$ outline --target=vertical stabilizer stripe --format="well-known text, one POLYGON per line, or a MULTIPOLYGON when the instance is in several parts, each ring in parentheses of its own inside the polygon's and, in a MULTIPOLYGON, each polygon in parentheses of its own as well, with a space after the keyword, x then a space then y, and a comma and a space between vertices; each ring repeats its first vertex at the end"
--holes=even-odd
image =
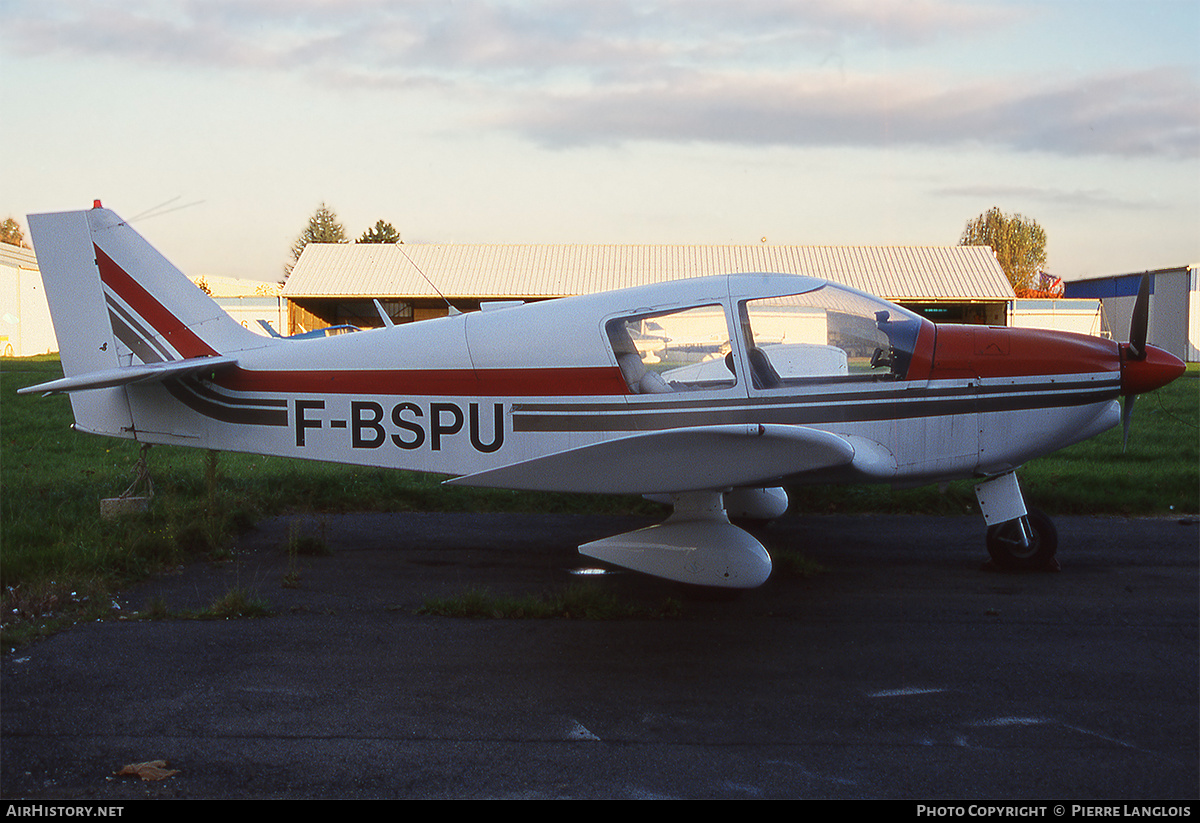
POLYGON ((102 281, 145 321, 152 327, 159 336, 184 358, 207 356, 219 354, 189 328, 140 285, 98 246, 94 246, 97 265, 102 281))

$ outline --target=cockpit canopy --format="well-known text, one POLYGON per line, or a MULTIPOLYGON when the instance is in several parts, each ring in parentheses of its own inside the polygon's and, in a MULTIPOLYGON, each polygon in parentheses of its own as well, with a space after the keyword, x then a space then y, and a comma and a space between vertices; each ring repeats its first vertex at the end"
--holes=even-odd
POLYGON ((738 374, 748 374, 752 389, 766 391, 809 382, 901 380, 908 375, 923 318, 881 299, 847 287, 804 278, 799 281, 811 287, 797 292, 675 309, 634 314, 613 319, 606 326, 609 341, 631 393, 656 394, 687 390, 731 388, 739 383, 738 374))

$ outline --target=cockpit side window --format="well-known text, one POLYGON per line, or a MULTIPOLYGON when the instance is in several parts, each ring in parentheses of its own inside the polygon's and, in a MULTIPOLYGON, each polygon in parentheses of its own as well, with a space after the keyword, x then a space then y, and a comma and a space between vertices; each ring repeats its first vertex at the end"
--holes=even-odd
POLYGON ((677 311, 634 315, 611 320, 605 326, 616 360, 632 394, 660 394, 683 391, 725 389, 736 385, 736 377, 725 310, 721 305, 708 305, 677 311))
POLYGON ((853 290, 827 285, 802 294, 744 301, 739 304, 740 325, 744 339, 752 386, 765 390, 812 381, 897 380, 906 377, 922 321, 919 317, 885 301, 853 290))

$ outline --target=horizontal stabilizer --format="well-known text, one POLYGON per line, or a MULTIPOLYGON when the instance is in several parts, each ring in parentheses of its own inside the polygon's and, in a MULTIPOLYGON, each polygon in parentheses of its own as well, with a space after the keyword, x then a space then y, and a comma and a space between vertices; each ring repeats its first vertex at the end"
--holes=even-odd
POLYGON ((217 371, 236 365, 238 358, 231 356, 189 358, 185 360, 132 365, 127 367, 91 372, 19 389, 18 394, 44 393, 49 394, 115 387, 135 383, 156 382, 204 371, 217 371))
POLYGON ((694 427, 649 432, 597 443, 449 480, 449 484, 544 491, 650 494, 761 485, 793 474, 849 464, 854 458, 854 448, 844 437, 801 426, 749 424, 694 427))

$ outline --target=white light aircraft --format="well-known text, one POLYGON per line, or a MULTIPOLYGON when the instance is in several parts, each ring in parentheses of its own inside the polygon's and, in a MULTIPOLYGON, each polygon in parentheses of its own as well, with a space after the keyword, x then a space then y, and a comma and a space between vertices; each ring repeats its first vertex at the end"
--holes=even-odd
POLYGON ((1005 568, 1037 568, 1053 561, 1057 540, 1051 521, 1026 507, 1014 472, 1026 461, 1105 431, 1127 418, 1135 396, 1169 383, 1185 369, 1180 359, 1146 344, 1146 282, 1127 344, 1057 331, 936 324, 874 296, 816 278, 766 273, 720 275, 456 315, 347 334, 300 340, 254 334, 229 317, 126 223, 98 203, 89 210, 30 216, 29 222, 60 348, 64 377, 23 392, 70 392, 76 429, 151 444, 168 444, 442 473, 454 484, 585 493, 637 493, 673 503, 673 514, 659 525, 581 545, 581 553, 629 569, 700 586, 754 588, 770 576, 771 557, 757 540, 730 520, 770 520, 787 509, 786 484, 878 482, 904 486, 975 477, 991 556, 1005 568), (645 330, 665 330, 647 347, 645 330))

